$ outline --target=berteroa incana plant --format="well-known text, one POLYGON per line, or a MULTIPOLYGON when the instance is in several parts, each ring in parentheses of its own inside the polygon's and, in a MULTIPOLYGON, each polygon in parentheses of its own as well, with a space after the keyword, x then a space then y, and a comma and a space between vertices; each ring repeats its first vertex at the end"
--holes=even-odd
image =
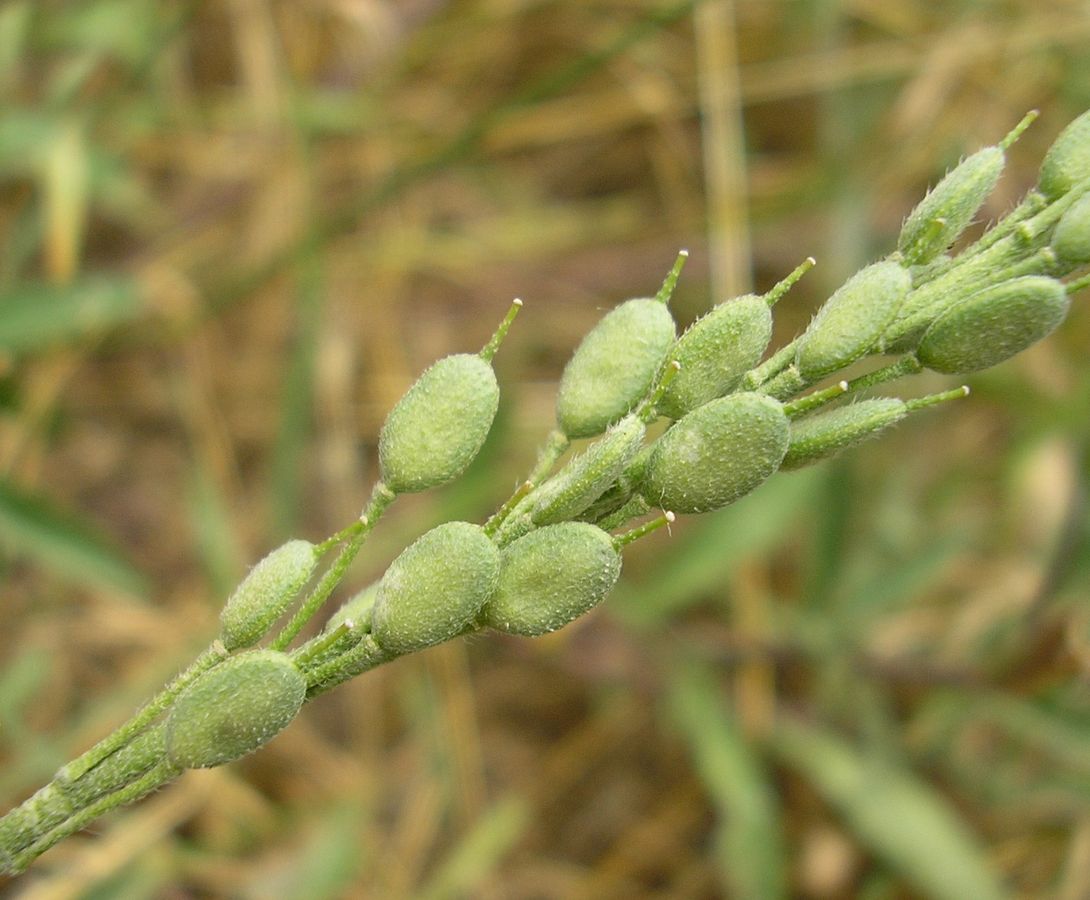
POLYGON ((954 375, 993 367, 1051 333, 1065 317, 1071 296, 1090 281, 1090 111, 1062 131, 1043 160, 1037 184, 1014 209, 958 253, 950 250, 974 219, 1003 171, 1005 152, 1036 114, 1030 113, 1001 142, 969 156, 943 179, 906 218, 893 254, 857 272, 824 303, 802 335, 768 355, 774 305, 814 263, 809 258, 766 294, 728 299, 678 336, 668 303, 687 255, 682 251, 655 297, 628 300, 612 310, 587 334, 561 375, 554 426, 523 485, 483 525, 448 521, 423 534, 394 560, 380 581, 347 600, 316 636, 291 646, 333 592, 382 514, 399 496, 444 485, 460 475, 481 449, 497 410, 499 389, 491 362, 522 304, 517 300, 481 352, 444 357, 426 370, 391 411, 379 435, 379 478, 359 519, 319 544, 292 539, 257 564, 225 603, 220 634, 188 668, 117 730, 59 770, 52 781, 0 820, 0 871, 20 872, 50 847, 114 808, 143 796, 191 769, 222 765, 259 748, 289 724, 306 701, 378 665, 470 632, 489 629, 531 637, 555 631, 605 599, 621 573, 623 548, 677 516, 717 510, 748 493, 781 469, 798 469, 873 437, 914 412, 968 393, 963 387, 919 398, 860 397, 861 392, 926 369, 954 375), (593 440, 557 469, 574 438, 593 440), (662 418, 669 426, 649 441, 648 427, 662 418), (849 366, 866 370, 848 381, 838 377, 849 366), (867 357, 886 357, 867 369, 867 357))

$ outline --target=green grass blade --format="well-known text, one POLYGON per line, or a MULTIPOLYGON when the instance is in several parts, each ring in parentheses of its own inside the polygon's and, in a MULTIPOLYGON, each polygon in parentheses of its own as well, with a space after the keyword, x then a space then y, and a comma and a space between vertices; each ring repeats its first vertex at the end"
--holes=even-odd
POLYGON ((858 840, 926 896, 940 900, 996 900, 1008 896, 989 866, 978 841, 953 809, 936 790, 910 772, 881 759, 866 756, 829 732, 790 719, 778 723, 772 746, 783 762, 808 782, 839 813, 858 840))
POLYGON ((447 898, 474 896, 473 889, 493 871, 499 862, 521 838, 530 820, 530 811, 526 801, 522 796, 512 794, 499 800, 488 809, 460 843, 443 862, 428 884, 416 896, 421 900, 441 900, 447 898))
POLYGON ((137 598, 147 597, 148 587, 144 578, 123 555, 90 525, 56 509, 46 499, 0 481, 0 542, 11 552, 32 557, 42 566, 78 584, 93 584, 106 589, 118 590, 137 598))
POLYGON ((0 350, 15 354, 31 353, 53 345, 77 341, 132 320, 143 311, 136 285, 131 279, 115 276, 89 277, 65 286, 36 282, 20 284, 0 297, 0 350))
POLYGON ((718 814, 717 854, 724 882, 731 889, 731 896, 773 899, 787 896, 786 874, 788 870, 784 854, 780 807, 761 759, 740 731, 726 709, 723 697, 705 669, 690 665, 681 669, 673 679, 669 696, 669 708, 677 727, 688 744, 697 771, 718 814))

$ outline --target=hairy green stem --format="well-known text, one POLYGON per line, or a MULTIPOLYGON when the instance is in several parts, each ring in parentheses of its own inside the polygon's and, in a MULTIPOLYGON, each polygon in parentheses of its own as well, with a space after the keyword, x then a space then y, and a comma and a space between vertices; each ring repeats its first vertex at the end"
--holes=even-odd
POLYGON ((177 777, 184 770, 164 760, 135 780, 116 791, 100 798, 49 830, 24 849, 9 855, 8 867, 12 873, 21 872, 40 855, 65 838, 79 831, 110 810, 139 799, 177 777))
POLYGON ((743 389, 753 391, 760 389, 763 385, 787 368, 794 361, 799 339, 796 338, 775 352, 762 363, 744 375, 742 381, 743 389))
POLYGON ((326 601, 343 578, 349 566, 354 560, 366 538, 387 507, 392 503, 396 496, 380 482, 375 485, 369 505, 358 522, 353 526, 354 532, 309 596, 303 602, 295 614, 271 643, 271 649, 284 650, 326 601))
POLYGON ((229 653, 217 639, 192 664, 146 704, 128 721, 84 753, 61 768, 55 776, 58 781, 69 783, 76 782, 97 765, 124 746, 144 730, 171 705, 180 692, 201 674, 226 659, 229 653))
POLYGON ((365 635, 354 647, 333 659, 311 667, 302 666, 301 669, 307 680, 308 688, 307 693, 308 699, 318 695, 362 673, 391 660, 394 656, 379 646, 371 635, 365 635))
POLYGON ((535 465, 526 480, 535 486, 541 483, 554 467, 560 458, 570 445, 570 440, 564 432, 559 429, 554 429, 549 435, 539 454, 535 465))

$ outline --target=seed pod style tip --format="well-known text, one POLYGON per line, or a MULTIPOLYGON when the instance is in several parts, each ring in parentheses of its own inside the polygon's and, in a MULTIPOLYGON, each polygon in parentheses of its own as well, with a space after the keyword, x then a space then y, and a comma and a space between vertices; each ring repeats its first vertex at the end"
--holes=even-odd
POLYGON ((689 256, 689 251, 686 249, 680 249, 672 267, 659 290, 656 294, 654 299, 664 304, 668 304, 676 287, 681 272, 689 256))
POLYGON ((818 263, 813 256, 809 256, 802 262, 795 269, 762 296, 769 307, 773 306, 808 272, 818 263))
POLYGON ((489 364, 503 341, 510 327, 523 305, 523 301, 519 298, 515 298, 509 310, 492 336, 479 353, 480 358, 489 364))
POLYGON ((1008 150, 1020 137, 1024 132, 1040 115, 1040 111, 1036 109, 1030 109, 1019 122, 1004 138, 999 141, 997 146, 1004 151, 1008 150))
POLYGON ((674 512, 667 510, 654 519, 621 534, 613 536, 613 545, 615 550, 619 551, 629 544, 663 527, 667 527, 676 521, 676 516, 674 512))

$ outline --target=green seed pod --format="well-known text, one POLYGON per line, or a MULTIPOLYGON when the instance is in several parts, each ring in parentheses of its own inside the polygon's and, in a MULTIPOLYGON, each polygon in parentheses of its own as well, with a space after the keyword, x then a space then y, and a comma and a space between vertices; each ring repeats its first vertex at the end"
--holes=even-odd
POLYGON ((1051 239, 1051 246, 1059 261, 1069 267, 1073 268, 1090 263, 1090 193, 1086 193, 1064 212, 1056 226, 1051 239))
POLYGON ((668 354, 668 359, 679 361, 681 368, 669 383, 657 406, 658 412, 675 420, 709 401, 725 395, 736 387, 744 374, 759 363, 772 335, 772 313, 767 299, 756 295, 746 295, 720 304, 685 331, 668 354))
POLYGON ((1074 186, 1090 177, 1090 111, 1086 111, 1065 127, 1045 155, 1039 171, 1038 187, 1047 198, 1054 201, 1071 190, 1074 186))
POLYGON ((499 582, 495 592, 482 609, 479 621, 483 624, 504 632, 526 636, 536 636, 556 630, 577 618, 600 602, 617 581, 621 567, 621 558, 609 534, 596 526, 580 522, 565 522, 538 529, 513 542, 502 550, 499 582))
POLYGON ((646 424, 635 415, 629 415, 612 427, 605 435, 572 461, 560 472, 541 486, 534 496, 535 500, 531 512, 531 521, 537 526, 552 524, 574 518, 585 510, 617 481, 622 472, 638 451, 646 432, 646 424))
POLYGON ((380 432, 379 459, 382 480, 393 493, 419 492, 449 482, 462 473, 478 453, 488 434, 498 406, 499 388, 492 367, 477 354, 457 354, 440 359, 425 371, 391 411, 380 432))
POLYGON ((898 248, 907 265, 927 264, 948 248, 970 224, 997 183, 1005 164, 1005 154, 999 146, 991 146, 976 152, 965 159, 945 176, 912 211, 903 224, 898 241, 898 248))
POLYGON ((796 364, 803 378, 812 382, 843 368, 875 349, 883 333, 896 314, 911 287, 911 277, 908 271, 896 262, 883 261, 866 267, 855 274, 831 296, 819 310, 799 341, 796 364))
POLYGON ((905 402, 899 399, 886 397, 861 400, 817 415, 791 422, 789 447, 780 468, 785 470, 796 469, 829 457, 870 437, 874 436, 904 418, 908 411, 905 402))
POLYGON ((1009 358, 1049 334, 1065 317, 1069 303, 1064 284, 1054 279, 1041 276, 1023 276, 975 293, 958 302, 939 316, 925 332, 917 350, 917 358, 927 367, 943 373, 966 373, 988 368, 1009 358))
POLYGON ((272 650, 254 650, 232 657, 202 675, 183 691, 170 711, 166 723, 166 747, 169 760, 182 768, 213 767, 241 757, 263 745, 285 727, 295 716, 305 699, 306 681, 287 655, 272 650))
POLYGON ((636 299, 624 302, 609 313, 586 335, 565 368, 560 383, 557 400, 557 422, 568 438, 591 437, 600 434, 635 407, 649 391, 675 339, 675 325, 666 304, 656 299, 636 299))
POLYGON ((382 578, 372 615, 372 634, 382 649, 395 654, 410 653, 447 640, 459 634, 471 623, 495 588, 499 570, 499 552, 480 526, 464 522, 447 522, 425 533, 399 555, 382 578))
POLYGON ((331 632, 344 623, 351 622, 357 625, 370 624, 373 609, 378 593, 379 581, 375 581, 344 602, 329 619, 323 630, 327 633, 331 632))
POLYGON ((229 598, 221 614, 221 639, 227 650, 232 651, 250 646, 264 636, 274 622, 286 612, 292 600, 314 572, 317 562, 314 545, 304 540, 292 540, 272 552, 255 565, 229 598))
POLYGON ((755 488, 777 470, 787 449, 789 437, 789 423, 780 403, 765 395, 754 393, 736 393, 701 406, 675 423, 655 444, 640 486, 641 493, 648 503, 676 513, 706 512, 727 505, 755 488))

